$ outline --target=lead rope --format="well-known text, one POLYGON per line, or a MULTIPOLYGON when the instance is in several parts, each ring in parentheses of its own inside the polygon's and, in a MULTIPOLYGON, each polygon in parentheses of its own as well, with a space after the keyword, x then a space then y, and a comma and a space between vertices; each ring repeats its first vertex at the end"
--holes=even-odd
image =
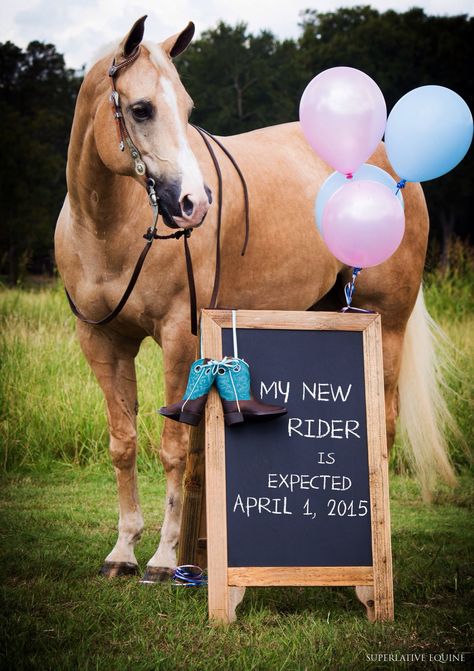
POLYGON ((220 284, 220 271, 221 267, 220 252, 221 227, 222 217, 223 186, 222 175, 218 161, 210 143, 202 132, 195 126, 193 126, 198 132, 203 140, 210 155, 215 168, 218 182, 218 210, 217 223, 216 244, 215 267, 215 273, 214 282, 209 307, 210 309, 214 309, 217 304, 217 300, 220 284))
MULTIPOLYGON (((204 139, 203 134, 207 135, 210 138, 217 144, 229 159, 233 165, 240 179, 243 190, 245 210, 245 235, 244 242, 240 256, 244 256, 246 252, 249 240, 250 230, 250 210, 248 190, 246 182, 242 172, 236 161, 224 145, 214 136, 203 128, 191 124, 201 135, 204 139)), ((211 149, 211 154, 215 156, 211 149)))
POLYGON ((191 234, 191 229, 184 229, 168 235, 159 235, 157 232, 157 226, 159 214, 158 200, 154 189, 155 183, 152 178, 147 178, 147 188, 151 205, 154 213, 153 218, 153 224, 143 236, 147 241, 137 261, 128 284, 121 298, 113 310, 103 318, 98 320, 89 319, 78 309, 65 286, 65 292, 71 309, 74 315, 82 321, 90 325, 104 325, 116 318, 125 305, 137 281, 147 255, 155 239, 179 239, 184 236, 184 246, 188 280, 190 299, 190 310, 191 330, 193 335, 197 335, 197 306, 196 293, 191 255, 188 243, 188 239, 191 234))
POLYGON ((245 234, 244 243, 242 248, 241 255, 244 256, 246 252, 248 244, 250 232, 250 211, 248 191, 247 185, 243 174, 234 158, 220 141, 207 131, 198 126, 191 124, 200 135, 212 159, 216 172, 218 183, 218 209, 217 230, 215 278, 209 308, 212 309, 216 308, 220 282, 221 256, 220 247, 222 218, 223 186, 222 173, 215 153, 207 137, 211 138, 221 149, 231 162, 237 172, 242 184, 244 198, 245 218, 245 234))
MULTIPOLYGON (((85 323, 96 326, 106 324, 113 320, 121 311, 126 303, 138 279, 142 266, 155 238, 159 211, 158 204, 154 188, 154 181, 150 177, 150 182, 147 186, 150 202, 154 212, 153 224, 143 236, 147 241, 137 261, 128 284, 121 298, 113 310, 103 318, 98 320, 89 319, 79 310, 65 286, 65 291, 71 310, 75 316, 85 323)), ((170 237, 177 237, 178 233, 173 233, 170 237)))

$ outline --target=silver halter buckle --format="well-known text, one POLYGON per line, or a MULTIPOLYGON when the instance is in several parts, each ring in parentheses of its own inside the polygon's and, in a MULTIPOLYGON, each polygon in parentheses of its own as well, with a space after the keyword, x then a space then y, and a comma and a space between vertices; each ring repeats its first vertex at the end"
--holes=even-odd
POLYGON ((146 186, 149 197, 149 199, 150 203, 153 208, 157 208, 158 206, 158 197, 155 188, 155 181, 153 178, 149 177, 146 181, 146 186))

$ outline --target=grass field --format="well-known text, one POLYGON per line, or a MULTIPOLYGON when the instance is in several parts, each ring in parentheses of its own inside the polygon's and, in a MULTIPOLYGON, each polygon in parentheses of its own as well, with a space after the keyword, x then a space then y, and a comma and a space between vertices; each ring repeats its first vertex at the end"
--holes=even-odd
MULTIPOLYGON (((102 397, 75 341, 73 320, 59 285, 39 290, 0 289, 0 404, 1 511, 0 515, 2 595, 1 630, 3 669, 120 669, 186 671, 283 671, 402 668, 467 668, 472 647, 472 608, 474 532, 472 522, 473 480, 466 448, 454 440, 450 451, 461 477, 456 491, 440 486, 430 507, 422 503, 417 485, 403 472, 404 460, 399 445, 392 461, 391 494, 396 622, 370 625, 350 588, 313 588, 249 589, 240 610, 238 623, 228 629, 208 627, 205 589, 189 590, 169 585, 157 587, 140 586, 135 578, 106 582, 95 574, 114 542, 117 511, 113 473, 108 463, 106 422, 102 397), (441 658, 410 663, 373 661, 375 654, 464 654, 466 661, 443 663, 441 658)), ((466 256, 446 278, 434 273, 427 277, 426 295, 429 307, 455 345, 449 355, 460 373, 449 373, 449 402, 468 445, 473 444, 472 383, 474 365, 473 268, 471 259, 466 256)), ((157 347, 146 341, 138 358, 140 455, 139 459, 141 495, 147 527, 136 554, 142 568, 157 546, 165 483, 156 456, 161 423, 155 409, 162 403, 161 356, 157 347)))
MULTIPOLYGON (((469 554, 473 547, 470 502, 473 485, 464 478, 459 493, 440 492, 434 506, 424 506, 412 482, 397 475, 392 481, 393 546, 396 614, 395 623, 371 625, 350 588, 250 588, 239 610, 239 622, 227 630, 208 627, 205 589, 190 590, 171 586, 141 586, 135 578, 106 582, 95 575, 102 558, 114 542, 116 519, 113 474, 95 466, 76 468, 56 465, 48 471, 11 475, 2 482, 2 595, 3 601, 2 638, 8 669, 179 671, 303 671, 390 668, 390 664, 369 663, 365 655, 380 653, 458 653, 472 649, 472 566, 469 554)), ((147 471, 140 479, 147 529, 136 553, 142 568, 155 549, 161 515, 162 486, 158 477, 147 471)), ((457 668, 457 665, 420 664, 420 668, 457 668)))

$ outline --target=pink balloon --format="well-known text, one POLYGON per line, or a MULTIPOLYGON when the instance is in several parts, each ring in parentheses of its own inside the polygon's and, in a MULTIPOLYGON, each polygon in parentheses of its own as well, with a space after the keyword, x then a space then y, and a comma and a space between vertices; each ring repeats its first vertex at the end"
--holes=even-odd
POLYGON ((384 133, 387 117, 386 104, 381 90, 371 78, 360 70, 348 67, 336 67, 324 71, 311 80, 303 93, 300 104, 300 121, 304 135, 315 151, 329 164, 343 174, 353 174, 360 165, 366 161, 376 148, 384 133))
POLYGON ((395 252, 402 240, 405 226, 404 210, 399 200, 389 188, 377 182, 360 180, 349 182, 336 191, 328 201, 323 212, 323 237, 328 247, 335 257, 347 265, 362 268, 378 265, 387 259, 395 252))

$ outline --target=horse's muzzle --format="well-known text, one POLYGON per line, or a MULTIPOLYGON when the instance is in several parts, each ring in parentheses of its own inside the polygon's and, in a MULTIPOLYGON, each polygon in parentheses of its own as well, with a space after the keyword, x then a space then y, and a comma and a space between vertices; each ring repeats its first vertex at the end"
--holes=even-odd
POLYGON ((173 183, 161 183, 157 182, 157 187, 159 211, 166 226, 173 229, 192 229, 201 226, 204 220, 212 200, 212 195, 210 189, 205 185, 204 192, 198 196, 190 194, 179 197, 179 184, 175 182, 173 183))
POLYGON ((177 229, 181 228, 181 225, 175 221, 174 217, 171 214, 161 200, 159 202, 159 213, 162 217, 164 224, 168 227, 173 229, 177 229))
POLYGON ((207 215, 207 212, 205 212, 202 218, 199 222, 195 223, 185 222, 184 220, 176 219, 175 217, 175 222, 181 222, 180 227, 184 229, 194 229, 200 227, 203 223, 207 215))
POLYGON ((210 190, 206 188, 198 190, 196 193, 190 193, 181 197, 179 204, 180 214, 174 216, 175 222, 180 224, 182 228, 190 229, 200 226, 203 222, 212 201, 212 196, 210 190))
POLYGON ((159 207, 159 212, 162 217, 163 221, 167 227, 174 229, 192 229, 200 227, 206 217, 207 213, 206 211, 200 221, 196 222, 191 222, 184 219, 182 217, 172 216, 167 209, 160 202, 159 207))

